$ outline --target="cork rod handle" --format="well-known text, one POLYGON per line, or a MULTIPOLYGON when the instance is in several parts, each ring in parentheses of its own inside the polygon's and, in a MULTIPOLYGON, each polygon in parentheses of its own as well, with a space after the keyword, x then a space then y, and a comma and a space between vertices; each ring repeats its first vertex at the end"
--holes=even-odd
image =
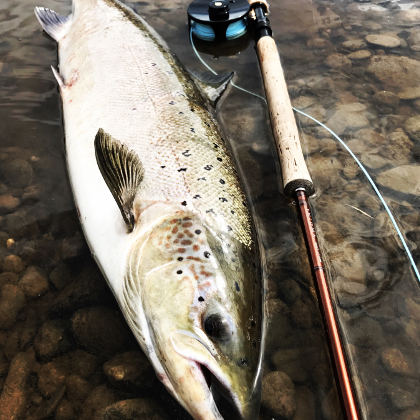
POLYGON ((269 111, 272 129, 278 152, 282 170, 284 190, 286 195, 294 196, 296 189, 302 188, 306 191, 307 195, 312 195, 314 191, 313 183, 306 165, 301 148, 298 131, 288 92, 283 70, 281 65, 278 51, 274 39, 270 36, 262 36, 257 43, 257 51, 264 84, 269 111))

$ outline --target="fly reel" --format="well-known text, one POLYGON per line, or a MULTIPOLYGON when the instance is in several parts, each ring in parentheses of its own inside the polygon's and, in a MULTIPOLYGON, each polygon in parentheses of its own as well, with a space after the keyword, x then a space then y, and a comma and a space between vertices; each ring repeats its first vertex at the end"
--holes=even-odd
POLYGON ((190 5, 187 12, 189 20, 189 25, 193 35, 200 40, 209 42, 231 40, 237 39, 246 34, 248 23, 248 14, 250 10, 250 3, 246 0, 195 0, 190 5))

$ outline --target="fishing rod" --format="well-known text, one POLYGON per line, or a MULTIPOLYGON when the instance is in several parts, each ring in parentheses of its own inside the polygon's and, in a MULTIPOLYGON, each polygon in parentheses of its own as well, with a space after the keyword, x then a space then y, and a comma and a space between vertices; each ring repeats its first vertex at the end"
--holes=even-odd
POLYGON ((308 200, 316 191, 303 156, 297 127, 277 47, 273 38, 268 15, 269 10, 267 2, 262 0, 196 0, 188 7, 189 24, 192 34, 200 40, 211 42, 238 39, 247 32, 248 27, 252 27, 256 43, 256 48, 263 81, 273 134, 277 149, 282 171, 284 191, 287 196, 295 200, 298 206, 310 258, 311 265, 320 302, 335 369, 338 379, 340 393, 347 419, 358 420, 359 416, 341 337, 322 258, 308 200))

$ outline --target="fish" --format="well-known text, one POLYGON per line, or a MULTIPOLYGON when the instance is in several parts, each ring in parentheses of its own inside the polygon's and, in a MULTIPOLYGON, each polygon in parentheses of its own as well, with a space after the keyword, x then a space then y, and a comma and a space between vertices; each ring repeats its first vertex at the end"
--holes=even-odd
POLYGON ((261 253, 253 219, 229 146, 216 120, 214 110, 198 85, 173 55, 164 41, 145 20, 117 0, 74 0, 71 16, 62 16, 48 8, 36 7, 35 13, 44 31, 58 43, 58 69, 51 67, 60 89, 64 127, 67 169, 76 207, 84 234, 92 255, 107 281, 132 332, 153 366, 158 377, 172 395, 196 420, 221 420, 223 416, 220 401, 229 400, 239 419, 257 418, 260 384, 263 336, 261 253))

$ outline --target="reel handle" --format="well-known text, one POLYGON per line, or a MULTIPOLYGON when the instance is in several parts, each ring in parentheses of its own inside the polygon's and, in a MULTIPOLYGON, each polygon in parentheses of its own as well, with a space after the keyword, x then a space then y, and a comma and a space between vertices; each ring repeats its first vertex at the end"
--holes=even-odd
POLYGON ((267 35, 259 38, 257 42, 257 50, 269 111, 273 134, 277 148, 281 165, 284 189, 286 195, 294 198, 296 190, 300 188, 305 190, 306 194, 309 196, 315 192, 312 180, 305 162, 300 142, 299 135, 281 63, 277 47, 274 40, 271 36, 267 35))

